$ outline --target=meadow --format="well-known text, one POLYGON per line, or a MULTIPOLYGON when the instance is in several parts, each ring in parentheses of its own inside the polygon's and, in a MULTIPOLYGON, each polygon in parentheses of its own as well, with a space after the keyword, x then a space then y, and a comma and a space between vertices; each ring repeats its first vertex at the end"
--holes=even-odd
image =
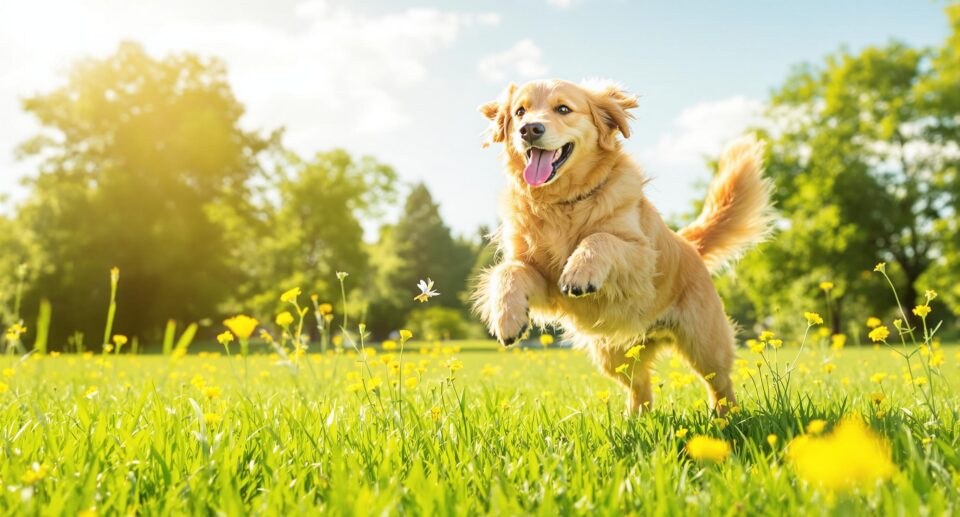
POLYGON ((506 350, 491 342, 423 342, 408 334, 374 346, 350 339, 330 342, 325 353, 256 340, 243 347, 222 333, 223 352, 188 353, 186 340, 163 355, 132 355, 117 349, 79 354, 35 353, 3 358, 0 391, 0 504, 7 515, 270 514, 611 514, 942 515, 954 513, 958 502, 958 393, 954 380, 960 347, 936 343, 854 346, 821 331, 813 319, 804 338, 764 334, 740 350, 735 376, 740 401, 722 417, 708 408, 699 378, 667 352, 656 366, 656 407, 639 415, 624 415, 624 395, 613 381, 596 372, 585 354, 553 343, 506 350))

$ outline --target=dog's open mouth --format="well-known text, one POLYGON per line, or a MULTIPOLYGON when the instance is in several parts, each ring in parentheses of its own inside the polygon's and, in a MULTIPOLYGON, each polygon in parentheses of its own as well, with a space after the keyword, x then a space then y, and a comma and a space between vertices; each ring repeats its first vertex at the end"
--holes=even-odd
POLYGON ((571 154, 574 146, 573 143, 567 143, 559 149, 553 150, 548 150, 534 147, 527 150, 527 164, 522 175, 529 186, 536 187, 542 186, 549 183, 556 177, 557 171, 567 160, 571 154))

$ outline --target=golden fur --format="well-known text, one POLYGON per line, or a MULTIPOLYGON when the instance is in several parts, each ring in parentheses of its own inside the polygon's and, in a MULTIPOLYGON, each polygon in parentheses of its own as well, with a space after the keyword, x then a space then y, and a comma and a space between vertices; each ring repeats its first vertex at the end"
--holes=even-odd
POLYGON ((700 218, 679 233, 672 232, 642 192, 647 179, 637 164, 621 150, 620 138, 630 136, 628 110, 637 106, 637 100, 614 83, 577 84, 556 80, 509 86, 499 100, 480 106, 480 111, 492 121, 485 144, 503 143, 505 167, 510 181, 501 201, 502 225, 496 236, 503 260, 480 276, 474 305, 494 336, 507 345, 525 336, 529 324, 560 323, 577 346, 587 349, 600 368, 630 389, 629 408, 637 412, 651 404, 650 365, 662 341, 658 334, 668 332, 680 352, 706 381, 713 405, 720 399, 735 404, 730 375, 734 354, 734 331, 711 280, 710 271, 735 258, 745 247, 763 238, 769 226, 769 184, 762 177, 762 145, 749 136, 733 143, 724 151, 700 218), (533 188, 523 179, 527 146, 518 129, 529 123, 542 123, 546 131, 533 145, 550 151, 572 142, 574 150, 549 183, 533 188), (618 365, 635 361, 624 356, 636 344, 644 344, 631 377, 614 372, 618 365))

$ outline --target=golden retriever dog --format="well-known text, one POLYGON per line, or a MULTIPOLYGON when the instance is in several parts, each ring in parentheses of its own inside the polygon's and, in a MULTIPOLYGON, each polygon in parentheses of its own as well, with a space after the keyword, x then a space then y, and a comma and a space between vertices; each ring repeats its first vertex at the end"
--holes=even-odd
POLYGON ((495 236, 503 260, 480 275, 474 305, 496 339, 508 346, 525 337, 531 325, 560 324, 577 347, 585 348, 599 367, 630 390, 628 409, 641 412, 652 404, 651 365, 663 343, 672 342, 708 386, 712 406, 720 413, 736 403, 730 376, 735 351, 734 330, 711 279, 711 272, 735 259, 747 247, 763 239, 770 227, 770 185, 762 176, 763 146, 750 136, 730 144, 722 154, 717 174, 710 185, 700 218, 678 233, 671 230, 643 193, 648 180, 638 165, 622 150, 619 136, 630 137, 629 110, 638 106, 636 98, 614 83, 573 83, 556 79, 509 86, 498 100, 479 107, 491 122, 485 144, 504 143, 503 161, 510 181, 500 203, 502 224, 495 236))

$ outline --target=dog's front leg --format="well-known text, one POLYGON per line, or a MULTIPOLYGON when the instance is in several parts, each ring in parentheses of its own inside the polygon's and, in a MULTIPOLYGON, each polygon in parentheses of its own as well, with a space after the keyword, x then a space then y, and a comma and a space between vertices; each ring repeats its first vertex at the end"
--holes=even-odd
POLYGON ((505 260, 484 273, 480 280, 476 305, 491 334, 507 347, 523 338, 529 329, 529 307, 531 303, 537 303, 545 297, 546 289, 546 281, 538 271, 529 265, 519 260, 505 260))
POLYGON ((567 261, 558 282, 561 293, 571 297, 580 297, 595 293, 603 287, 613 271, 618 271, 624 277, 630 277, 641 286, 619 286, 634 291, 640 290, 639 295, 652 294, 652 279, 656 261, 654 253, 643 236, 626 239, 604 232, 598 232, 585 237, 578 245, 567 261))

